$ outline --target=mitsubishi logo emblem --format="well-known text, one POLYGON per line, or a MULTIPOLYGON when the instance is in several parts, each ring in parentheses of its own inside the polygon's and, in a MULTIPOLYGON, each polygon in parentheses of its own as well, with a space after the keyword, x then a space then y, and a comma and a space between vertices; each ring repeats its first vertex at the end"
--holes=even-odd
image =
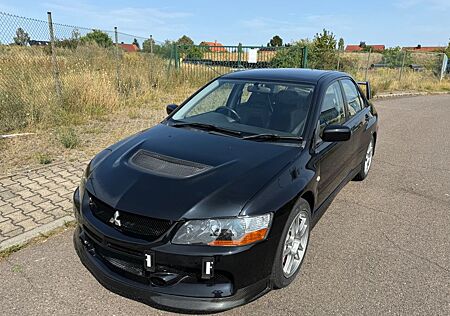
POLYGON ((121 222, 119 218, 120 214, 119 211, 116 211, 113 216, 109 221, 110 223, 115 224, 115 225, 120 227, 121 226, 121 222))

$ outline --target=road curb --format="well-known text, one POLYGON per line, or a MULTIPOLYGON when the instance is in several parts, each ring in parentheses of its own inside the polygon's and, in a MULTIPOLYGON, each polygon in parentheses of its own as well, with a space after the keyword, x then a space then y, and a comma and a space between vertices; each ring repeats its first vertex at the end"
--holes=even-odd
POLYGON ((19 246, 25 244, 34 238, 45 234, 53 230, 61 227, 65 225, 66 223, 74 221, 76 219, 72 216, 66 216, 56 220, 38 227, 19 235, 12 238, 6 240, 0 243, 0 252, 14 246, 19 246))
POLYGON ((404 92, 392 93, 382 94, 374 96, 373 100, 380 100, 394 98, 408 97, 419 96, 443 95, 447 95, 450 94, 450 91, 439 91, 435 92, 404 92))

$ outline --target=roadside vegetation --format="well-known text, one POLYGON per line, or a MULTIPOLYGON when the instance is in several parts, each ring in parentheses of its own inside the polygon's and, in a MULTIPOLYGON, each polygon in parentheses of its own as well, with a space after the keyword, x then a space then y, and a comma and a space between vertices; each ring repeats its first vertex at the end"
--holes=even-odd
MULTIPOLYGON (((0 45, 0 134, 20 132, 33 132, 37 135, 4 140, 0 140, 0 174, 10 171, 15 166, 31 166, 35 164, 45 164, 62 159, 80 159, 89 158, 99 150, 125 136, 151 126, 165 117, 165 104, 181 102, 199 87, 220 73, 228 72, 230 68, 219 66, 213 70, 207 65, 197 64, 191 65, 196 71, 183 72, 183 66, 178 71, 171 62, 173 44, 180 45, 180 58, 200 58, 230 60, 237 59, 238 53, 234 51, 213 54, 208 49, 192 46, 193 41, 185 35, 175 42, 168 41, 158 44, 151 39, 144 41, 140 53, 117 52, 109 35, 97 30, 81 36, 74 31, 71 38, 58 40, 56 46, 58 81, 54 76, 50 46, 29 46, 29 35, 22 29, 17 31, 12 45, 0 45)), ((390 67, 367 69, 367 53, 343 53, 344 41, 336 39, 333 33, 324 30, 311 40, 305 39, 286 45, 279 36, 274 36, 268 43, 269 47, 285 47, 280 50, 269 51, 267 62, 274 67, 298 67, 301 63, 303 47, 308 47, 308 67, 320 69, 339 69, 350 73, 358 80, 370 79, 375 94, 403 91, 450 91, 450 79, 439 81, 435 71, 439 60, 417 60, 417 56, 408 55, 403 62, 399 57, 399 47, 382 53, 372 52, 369 64, 385 63, 390 67), (406 68, 400 73, 398 66, 402 63, 417 63, 425 66, 419 73, 406 68)))

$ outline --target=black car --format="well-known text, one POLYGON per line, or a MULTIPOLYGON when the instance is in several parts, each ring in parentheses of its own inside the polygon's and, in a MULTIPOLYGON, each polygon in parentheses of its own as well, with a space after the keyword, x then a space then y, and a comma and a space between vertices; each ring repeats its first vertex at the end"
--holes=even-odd
POLYGON ((160 308, 183 311, 212 312, 229 309, 255 299, 272 289, 286 287, 296 277, 305 255, 311 230, 340 189, 351 179, 363 180, 369 172, 377 139, 377 114, 370 101, 370 87, 366 82, 364 93, 349 75, 339 72, 293 69, 266 69, 234 72, 213 80, 180 105, 167 105, 168 117, 158 125, 121 141, 100 152, 89 164, 74 195, 74 209, 78 224, 74 237, 75 248, 82 262, 101 284, 115 292, 160 308))

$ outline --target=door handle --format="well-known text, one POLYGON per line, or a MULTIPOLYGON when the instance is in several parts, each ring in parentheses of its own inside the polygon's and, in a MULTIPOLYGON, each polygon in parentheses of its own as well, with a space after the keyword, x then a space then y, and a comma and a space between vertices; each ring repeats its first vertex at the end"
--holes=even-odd
POLYGON ((355 131, 360 128, 363 124, 363 123, 361 120, 358 124, 354 125, 351 129, 353 131, 355 131))

